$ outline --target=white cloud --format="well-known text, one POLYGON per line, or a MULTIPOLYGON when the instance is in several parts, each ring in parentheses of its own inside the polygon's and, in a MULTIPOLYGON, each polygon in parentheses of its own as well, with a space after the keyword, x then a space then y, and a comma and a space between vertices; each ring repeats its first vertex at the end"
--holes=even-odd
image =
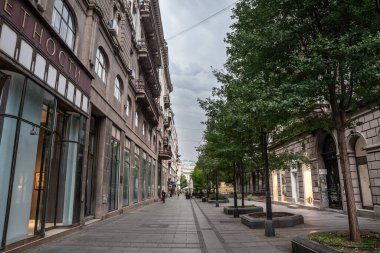
MULTIPOLYGON (((168 41, 171 79, 174 87, 174 91, 171 95, 172 106, 175 114, 175 122, 179 138, 179 146, 181 159, 196 160, 197 153, 195 147, 200 145, 202 138, 202 131, 205 126, 200 123, 205 120, 204 113, 198 104, 197 99, 199 98, 203 99, 210 96, 212 87, 217 86, 217 82, 212 72, 211 66, 215 69, 221 69, 226 59, 226 45, 223 41, 229 31, 229 27, 232 23, 230 16, 232 15, 231 10, 227 10, 203 23, 195 28, 168 41)), ((164 33, 167 38, 174 35, 199 22, 234 2, 234 0, 159 0, 163 25, 164 33)))

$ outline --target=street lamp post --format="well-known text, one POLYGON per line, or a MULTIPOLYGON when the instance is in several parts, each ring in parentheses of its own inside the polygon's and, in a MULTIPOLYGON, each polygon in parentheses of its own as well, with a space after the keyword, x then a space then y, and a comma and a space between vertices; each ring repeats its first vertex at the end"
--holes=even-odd
POLYGON ((376 8, 378 13, 380 14, 380 0, 375 0, 376 8))
POLYGON ((272 212, 271 199, 269 181, 269 174, 268 153, 268 134, 264 132, 261 135, 262 157, 262 158, 264 162, 264 167, 266 190, 266 216, 267 220, 265 222, 265 236, 270 237, 276 236, 275 235, 275 230, 272 218, 272 212))

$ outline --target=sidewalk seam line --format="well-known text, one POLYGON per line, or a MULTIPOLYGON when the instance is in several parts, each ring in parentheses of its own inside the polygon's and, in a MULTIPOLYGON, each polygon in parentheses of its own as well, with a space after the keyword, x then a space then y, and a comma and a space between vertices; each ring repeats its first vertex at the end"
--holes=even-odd
POLYGON ((208 253, 206 245, 201 231, 197 216, 196 215, 194 207, 192 201, 193 203, 192 199, 190 200, 192 211, 193 211, 193 215, 196 227, 199 241, 200 245, 201 252, 204 253, 208 253))
POLYGON ((203 210, 195 200, 194 201, 206 219, 212 229, 223 246, 226 251, 230 253, 231 252, 233 252, 231 248, 227 245, 225 241, 221 235, 217 230, 216 228, 208 217, 203 210))

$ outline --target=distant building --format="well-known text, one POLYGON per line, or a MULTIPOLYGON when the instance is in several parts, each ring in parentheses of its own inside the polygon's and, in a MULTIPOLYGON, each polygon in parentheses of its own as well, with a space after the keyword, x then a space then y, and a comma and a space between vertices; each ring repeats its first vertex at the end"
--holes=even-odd
POLYGON ((224 182, 220 182, 219 188, 218 190, 220 194, 228 194, 233 193, 234 189, 233 190, 233 186, 232 184, 228 184, 224 182))
POLYGON ((188 188, 190 189, 194 188, 192 186, 191 174, 193 173, 195 166, 195 162, 191 160, 183 160, 179 165, 179 178, 183 175, 185 176, 188 184, 188 188))

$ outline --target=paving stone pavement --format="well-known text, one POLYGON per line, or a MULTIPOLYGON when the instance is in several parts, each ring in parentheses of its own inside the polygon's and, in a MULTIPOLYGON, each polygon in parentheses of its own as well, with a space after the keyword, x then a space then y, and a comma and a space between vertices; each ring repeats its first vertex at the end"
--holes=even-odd
MULTIPOLYGON (((148 253, 154 252, 203 253, 230 253, 234 252, 239 253, 249 252, 266 253, 291 252, 290 240, 296 236, 306 236, 310 231, 347 229, 347 216, 336 212, 299 209, 291 209, 285 206, 273 205, 273 211, 286 211, 304 215, 305 224, 290 228, 276 229, 276 237, 271 238, 265 237, 263 229, 250 229, 241 223, 239 219, 223 213, 223 206, 231 205, 232 201, 228 204, 220 204, 220 208, 212 204, 202 202, 198 199, 187 200, 182 196, 178 198, 168 198, 165 204, 159 202, 122 215, 86 226, 81 230, 26 251, 33 253, 71 253, 88 252, 127 253, 131 252, 148 253)), ((367 218, 359 218, 361 229, 372 229, 380 232, 380 221, 367 218)), ((247 205, 253 203, 264 208, 264 203, 246 201, 247 205)))

